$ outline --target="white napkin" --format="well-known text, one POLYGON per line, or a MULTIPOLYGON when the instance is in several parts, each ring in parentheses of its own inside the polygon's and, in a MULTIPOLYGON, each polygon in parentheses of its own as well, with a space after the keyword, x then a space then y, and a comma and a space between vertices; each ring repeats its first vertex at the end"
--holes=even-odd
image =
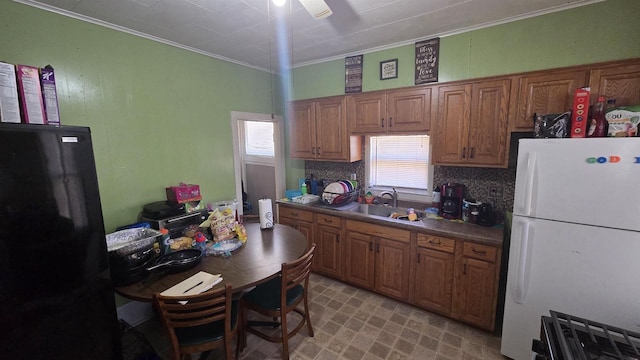
MULTIPOLYGON (((196 274, 162 292, 161 295, 166 296, 172 296, 179 297, 198 294, 207 291, 223 280, 220 273, 215 275, 202 271, 201 271, 196 274)), ((186 304, 186 301, 180 303, 186 304)))

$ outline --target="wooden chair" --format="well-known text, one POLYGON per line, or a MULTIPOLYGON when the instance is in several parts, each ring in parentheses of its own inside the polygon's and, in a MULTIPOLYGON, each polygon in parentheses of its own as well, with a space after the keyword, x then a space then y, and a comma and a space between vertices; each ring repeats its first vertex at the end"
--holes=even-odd
POLYGON ((312 260, 316 244, 313 244, 308 252, 296 261, 282 264, 281 272, 278 277, 258 286, 243 296, 241 303, 243 326, 243 344, 246 343, 246 331, 254 334, 268 341, 282 343, 282 359, 289 359, 288 342, 306 323, 311 338, 314 334, 310 319, 308 303, 308 295, 309 277, 312 260), (259 323, 255 324, 247 320, 249 309, 256 312, 275 319, 280 319, 281 335, 270 336, 256 329, 256 327, 265 325, 259 323), (301 321, 292 331, 288 331, 286 314, 294 312, 301 316, 301 321), (304 305, 304 311, 296 308, 302 301, 304 305))
MULTIPOLYGON (((182 359, 182 356, 194 353, 202 353, 201 358, 208 356, 210 351, 223 345, 227 360, 232 360, 231 339, 237 334, 240 323, 238 319, 238 301, 232 299, 231 285, 227 284, 225 288, 205 292, 200 294, 181 297, 165 296, 154 294, 154 303, 159 312, 172 343, 174 360, 182 359), (184 305, 179 301, 188 301, 184 305)), ((240 339, 237 340, 236 359, 238 359, 239 353, 240 339)))

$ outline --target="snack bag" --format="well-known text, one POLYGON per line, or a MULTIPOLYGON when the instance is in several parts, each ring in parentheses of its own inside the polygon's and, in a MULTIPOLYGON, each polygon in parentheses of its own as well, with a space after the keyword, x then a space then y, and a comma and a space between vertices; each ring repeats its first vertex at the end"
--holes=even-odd
POLYGON ((214 241, 216 242, 229 239, 235 237, 235 231, 234 231, 236 223, 235 217, 232 211, 228 208, 221 212, 217 209, 214 210, 209 217, 210 222, 210 226, 214 241))

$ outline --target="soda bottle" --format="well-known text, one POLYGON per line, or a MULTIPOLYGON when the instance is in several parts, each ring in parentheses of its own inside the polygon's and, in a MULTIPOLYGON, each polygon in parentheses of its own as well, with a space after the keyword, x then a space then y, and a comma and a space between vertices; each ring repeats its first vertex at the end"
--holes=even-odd
POLYGON ((608 133, 608 123, 605 117, 605 112, 607 104, 604 96, 599 96, 597 103, 593 106, 592 113, 589 129, 587 137, 606 137, 608 133))

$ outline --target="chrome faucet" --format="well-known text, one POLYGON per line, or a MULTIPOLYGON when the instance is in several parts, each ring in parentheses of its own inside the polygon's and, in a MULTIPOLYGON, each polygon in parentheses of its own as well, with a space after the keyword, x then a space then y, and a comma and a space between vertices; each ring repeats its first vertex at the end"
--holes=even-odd
POLYGON ((391 197, 392 202, 392 206, 395 207, 393 208, 398 207, 398 195, 396 190, 394 186, 393 188, 393 192, 388 191, 384 191, 380 192, 379 196, 378 196, 381 200, 384 195, 391 197))

